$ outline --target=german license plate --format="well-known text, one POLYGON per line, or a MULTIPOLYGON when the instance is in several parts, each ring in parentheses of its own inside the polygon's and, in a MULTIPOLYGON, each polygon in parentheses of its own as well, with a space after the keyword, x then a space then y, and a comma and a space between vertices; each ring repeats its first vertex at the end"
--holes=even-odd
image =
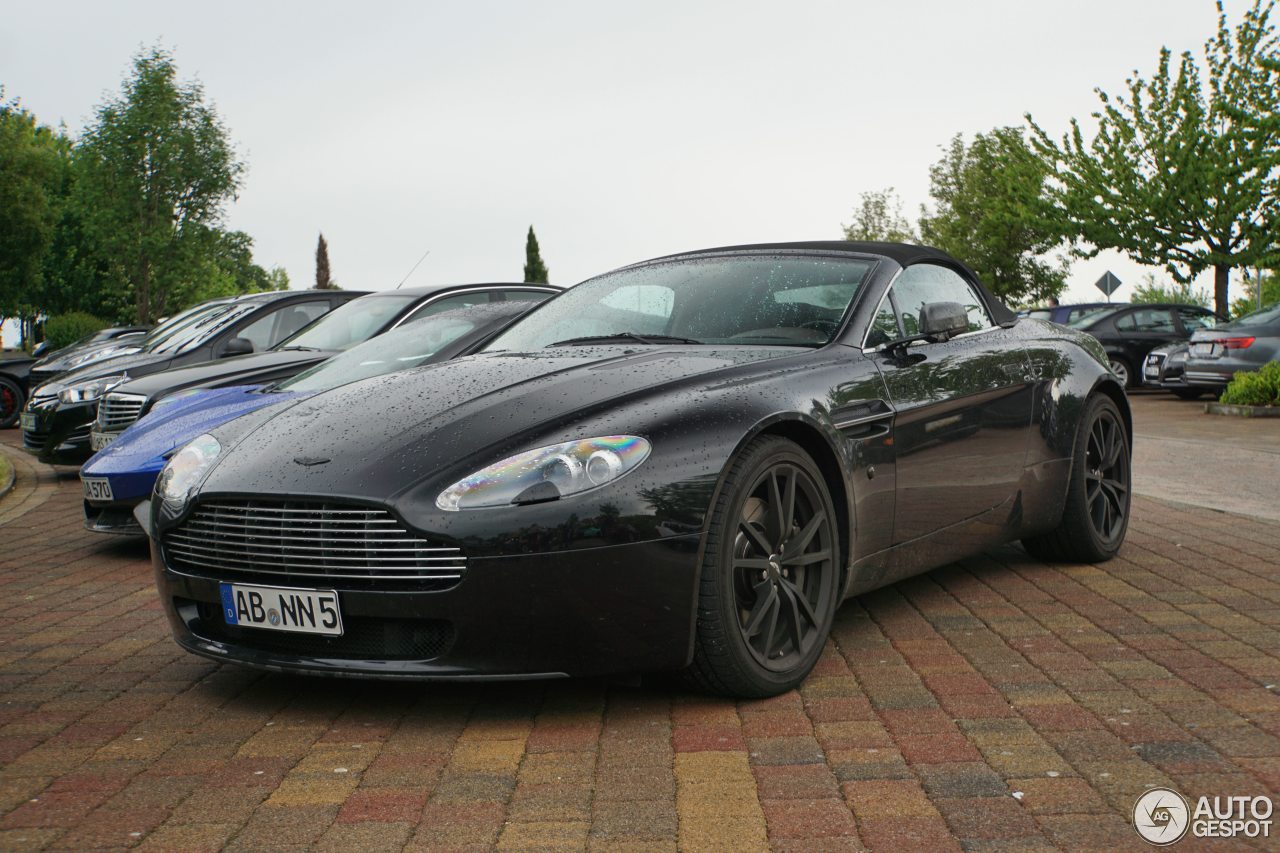
POLYGON ((105 478, 90 478, 82 477, 82 483, 85 499, 93 501, 113 501, 113 495, 109 479, 105 478))
POLYGON ((1145 375, 1149 377, 1158 377, 1159 373, 1159 367, 1156 365, 1149 364, 1145 366, 1144 371, 1145 375))
POLYGON ((114 441, 118 437, 119 433, 111 432, 100 432, 95 430, 90 432, 90 444, 92 451, 96 452, 102 450, 114 441))
POLYGON ((337 592, 333 590, 323 590, 268 587, 239 584, 221 583, 220 590, 223 614, 226 624, 272 630, 333 636, 341 636, 343 631, 337 592))
POLYGON ((1212 354, 1214 347, 1213 343, 1195 343, 1192 348, 1193 354, 1197 356, 1208 356, 1212 354))
POLYGON ((24 431, 34 431, 37 426, 35 414, 30 412, 22 412, 20 415, 20 428, 24 431))

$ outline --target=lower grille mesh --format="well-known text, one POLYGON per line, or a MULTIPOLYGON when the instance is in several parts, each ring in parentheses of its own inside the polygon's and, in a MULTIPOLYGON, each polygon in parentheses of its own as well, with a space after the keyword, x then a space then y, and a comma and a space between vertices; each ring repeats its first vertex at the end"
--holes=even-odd
POLYGON ((200 503, 181 525, 164 533, 162 542, 168 567, 179 572, 240 581, 257 580, 266 583, 298 582, 362 588, 387 588, 387 584, 436 589, 456 584, 465 573, 466 561, 461 549, 416 537, 387 511, 337 502, 254 500, 219 500, 200 503))

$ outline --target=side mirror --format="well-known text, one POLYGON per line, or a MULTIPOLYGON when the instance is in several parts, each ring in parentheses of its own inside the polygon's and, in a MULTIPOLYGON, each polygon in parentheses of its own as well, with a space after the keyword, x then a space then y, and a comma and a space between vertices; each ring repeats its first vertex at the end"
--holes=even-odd
POLYGON ((50 351, 51 347, 49 341, 43 341, 33 349, 31 355, 36 358, 42 357, 50 351))
POLYGON ((252 342, 246 338, 234 337, 227 341, 222 352, 221 357, 229 357, 250 354, 254 352, 254 346, 252 342))
POLYGON ((967 312, 961 304, 953 302, 939 302, 922 305, 919 323, 922 335, 931 340, 939 342, 945 341, 958 334, 962 334, 969 329, 967 312))

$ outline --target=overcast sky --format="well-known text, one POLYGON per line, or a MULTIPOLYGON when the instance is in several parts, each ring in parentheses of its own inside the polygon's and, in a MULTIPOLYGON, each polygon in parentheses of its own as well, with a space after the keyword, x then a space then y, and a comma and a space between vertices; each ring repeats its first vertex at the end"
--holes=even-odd
MULTIPOLYGON (((42 120, 80 132, 104 98, 117 92, 139 47, 157 44, 173 49, 182 77, 200 79, 249 167, 228 223, 253 235, 258 263, 285 267, 295 288, 312 284, 317 232, 326 234, 335 278, 348 289, 393 288, 425 250, 431 252, 410 283, 521 279, 526 228, 535 226, 553 282, 564 285, 633 261, 671 252, 735 243, 838 238, 861 191, 895 186, 913 219, 928 190, 928 169, 949 137, 1021 122, 1026 111, 1054 132, 1096 109, 1095 85, 1116 93, 1134 68, 1150 74, 1161 46, 1199 51, 1216 24, 1212 0, 983 0, 920 2, 580 2, 332 3, 0 2, 0 82, 42 120)), ((1101 298, 1091 285, 1108 267, 1132 285, 1144 270, 1110 254, 1073 267, 1071 298, 1101 298)), ((1234 21, 1246 3, 1227 0, 1234 21)))

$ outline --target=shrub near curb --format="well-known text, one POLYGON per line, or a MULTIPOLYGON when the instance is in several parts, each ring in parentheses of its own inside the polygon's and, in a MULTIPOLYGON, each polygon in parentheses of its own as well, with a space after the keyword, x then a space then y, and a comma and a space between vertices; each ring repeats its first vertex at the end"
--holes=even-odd
POLYGON ((1237 372, 1222 394, 1219 403, 1206 404, 1206 412, 1221 414, 1231 414, 1247 416, 1280 416, 1280 362, 1274 361, 1268 363, 1257 371, 1237 372))

